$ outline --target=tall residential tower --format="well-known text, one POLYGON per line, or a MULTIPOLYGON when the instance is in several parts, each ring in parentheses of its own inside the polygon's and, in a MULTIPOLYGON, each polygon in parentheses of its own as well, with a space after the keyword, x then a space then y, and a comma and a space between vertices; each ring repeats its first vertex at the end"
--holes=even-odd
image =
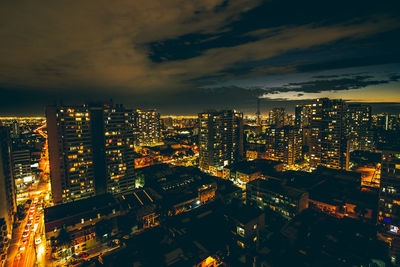
POLYGON ((222 111, 215 111, 200 113, 199 116, 199 167, 204 171, 208 171, 215 175, 219 171, 225 166, 234 162, 241 160, 243 156, 243 114, 232 110, 224 110, 222 111))
POLYGON ((127 192, 135 188, 134 158, 133 111, 125 108, 120 105, 102 104, 93 104, 80 106, 49 106, 46 111, 48 135, 50 168, 53 202, 62 203, 85 198, 106 193, 118 194, 127 192))
POLYGON ((387 150, 383 150, 382 157, 382 164, 379 199, 378 206, 378 233, 390 246, 390 254, 392 261, 398 264, 400 263, 400 147, 394 148, 393 147, 387 150))
POLYGON ((315 167, 318 165, 336 169, 348 169, 349 149, 348 143, 346 138, 345 125, 345 104, 343 100, 331 100, 327 98, 323 98, 312 101, 310 129, 311 127, 310 142, 310 164, 315 167))

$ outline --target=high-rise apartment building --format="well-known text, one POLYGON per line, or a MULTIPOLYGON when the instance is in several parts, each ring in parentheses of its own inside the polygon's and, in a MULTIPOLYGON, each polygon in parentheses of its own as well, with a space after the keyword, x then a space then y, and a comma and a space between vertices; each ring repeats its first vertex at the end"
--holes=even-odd
POLYGON ((243 158, 243 114, 232 110, 224 110, 222 111, 215 111, 200 113, 199 116, 199 167, 204 171, 208 171, 214 174, 225 166, 240 160, 243 158))
POLYGON ((160 114, 154 110, 137 110, 134 112, 135 138, 135 145, 140 146, 152 146, 161 143, 161 123, 160 114))
POLYGON ((378 129, 389 131, 390 130, 396 131, 400 130, 400 114, 395 114, 397 115, 385 113, 379 113, 381 114, 374 115, 373 118, 373 123, 375 128, 378 129))
POLYGON ((383 150, 382 157, 382 163, 378 209, 378 232, 390 245, 390 254, 393 262, 399 264, 400 262, 400 148, 392 149, 388 150, 383 150))
POLYGON ((336 169, 348 169, 349 149, 348 143, 345 134, 345 103, 341 100, 331 100, 327 98, 323 98, 312 101, 312 110, 310 128, 311 128, 310 141, 310 164, 315 167, 318 165, 336 169))
POLYGON ((172 129, 173 127, 173 118, 171 117, 166 117, 168 118, 164 118, 162 119, 163 129, 172 129))
POLYGON ((288 165, 292 165, 302 159, 302 130, 299 128, 291 126, 287 126, 279 128, 272 127, 266 129, 266 155, 267 159, 278 160, 288 165))
POLYGON ((312 105, 310 104, 305 104, 303 105, 296 105, 295 110, 295 125, 300 128, 308 128, 310 125, 311 121, 312 109, 312 105))
POLYGON ((48 138, 48 142, 52 195, 54 203, 61 203, 90 197, 95 195, 95 180, 93 162, 92 129, 91 127, 89 111, 87 106, 70 106, 66 107, 56 106, 48 106, 46 110, 48 138))
POLYGON ((367 105, 353 104, 349 104, 346 109, 346 133, 348 137, 350 144, 350 150, 361 150, 374 151, 375 147, 374 134, 371 129, 371 124, 372 120, 371 113, 371 106, 367 105))
POLYGON ((0 126, 0 266, 4 266, 5 261, 8 247, 9 247, 12 234, 13 224, 14 220, 13 218, 16 211, 16 202, 14 184, 11 167, 9 133, 8 129, 4 127, 0 126))
POLYGON ((64 107, 58 106, 50 106, 46 109, 49 150, 50 170, 53 200, 56 203, 62 203, 106 193, 118 194, 127 192, 135 188, 134 160, 133 112, 119 105, 115 106, 108 104, 91 104, 93 105, 73 106, 64 107))
POLYGON ((92 124, 92 136, 94 156, 94 169, 96 180, 96 194, 107 192, 113 194, 119 194, 128 192, 134 189, 136 180, 135 177, 134 154, 133 111, 125 108, 121 105, 112 106, 110 105, 103 105, 99 107, 90 107, 90 113, 92 124))
POLYGON ((278 128, 282 127, 285 125, 285 121, 286 113, 284 108, 273 108, 273 109, 269 111, 269 124, 272 125, 273 125, 278 128))
POLYGON ((20 135, 21 130, 19 125, 18 121, 13 121, 12 126, 10 133, 10 136, 13 138, 18 138, 20 135))

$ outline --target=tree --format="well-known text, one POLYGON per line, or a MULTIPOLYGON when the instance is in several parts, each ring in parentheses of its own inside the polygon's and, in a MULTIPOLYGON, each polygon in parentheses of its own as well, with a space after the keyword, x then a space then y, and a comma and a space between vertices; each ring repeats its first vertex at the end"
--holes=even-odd
POLYGON ((19 204, 17 207, 17 209, 16 216, 18 220, 22 220, 25 216, 26 214, 26 210, 24 205, 23 204, 19 204))
POLYGON ((105 220, 102 220, 96 223, 95 228, 96 235, 98 239, 102 239, 106 234, 108 238, 110 236, 113 229, 113 224, 111 220, 105 220))
POLYGON ((135 175, 135 186, 138 187, 143 187, 145 184, 145 178, 143 173, 141 172, 137 172, 135 175))
POLYGON ((72 242, 71 238, 69 234, 66 230, 65 228, 61 228, 59 233, 57 237, 57 243, 61 246, 68 247, 71 243, 72 242))
POLYGON ((137 224, 136 218, 135 214, 129 213, 128 214, 121 216, 120 215, 117 219, 117 223, 119 231, 123 233, 121 234, 130 234, 132 231, 132 227, 137 224))
MULTIPOLYGON (((72 242, 72 240, 69 234, 65 228, 61 228, 59 233, 56 239, 57 240, 57 244, 60 248, 61 247, 68 249, 72 242)), ((69 253, 68 251, 63 249, 62 256, 65 258, 68 253, 69 253)))

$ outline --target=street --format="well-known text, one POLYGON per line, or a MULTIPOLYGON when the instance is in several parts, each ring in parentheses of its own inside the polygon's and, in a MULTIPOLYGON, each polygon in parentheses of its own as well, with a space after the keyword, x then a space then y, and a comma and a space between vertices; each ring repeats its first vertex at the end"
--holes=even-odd
MULTIPOLYGON (((28 266, 28 267, 36 265, 39 266, 47 266, 46 261, 46 245, 44 223, 44 208, 49 205, 50 195, 49 169, 47 145, 47 138, 43 149, 39 167, 42 171, 36 181, 28 190, 25 195, 26 199, 19 200, 20 203, 25 204, 26 212, 25 217, 20 221, 18 226, 13 229, 11 244, 8 251, 6 266, 23 267, 28 266), (28 199, 32 202, 27 203, 28 199)), ((41 126, 38 131, 43 137, 48 138, 42 131, 41 133, 41 126)))

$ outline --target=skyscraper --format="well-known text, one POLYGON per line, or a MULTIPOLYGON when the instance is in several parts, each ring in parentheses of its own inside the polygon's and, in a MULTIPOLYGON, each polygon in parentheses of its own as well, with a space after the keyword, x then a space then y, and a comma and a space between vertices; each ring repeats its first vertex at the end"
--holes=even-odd
POLYGON ((302 130, 296 127, 290 126, 286 126, 280 128, 272 127, 266 129, 266 153, 267 159, 278 160, 284 162, 285 164, 292 165, 297 162, 301 160, 302 156, 302 130))
POLYGON ((278 128, 282 127, 285 125, 285 121, 286 113, 284 108, 273 108, 269 113, 269 124, 272 125, 273 125, 278 128))
POLYGON ((312 109, 312 105, 310 104, 305 104, 303 105, 296 105, 295 110, 295 125, 300 128, 308 128, 310 125, 311 121, 312 109))
POLYGON ((129 109, 125 109, 121 104, 114 107, 110 105, 104 105, 98 108, 91 108, 90 113, 92 120, 94 163, 94 168, 96 181, 96 193, 100 192, 102 193, 107 192, 113 194, 117 194, 129 192, 135 188, 134 144, 133 121, 133 111, 129 109), (103 183, 97 181, 100 176, 103 183))
POLYGON ((50 167, 51 182, 53 202, 58 203, 67 202, 79 199, 90 197, 95 195, 95 180, 93 164, 92 130, 90 120, 89 111, 87 106, 70 106, 66 107, 56 106, 48 106, 46 110, 48 138, 48 143, 50 167))
POLYGON ((361 150, 374 151, 375 147, 374 140, 374 135, 371 129, 371 106, 367 105, 353 104, 349 104, 346 109, 346 133, 350 142, 350 150, 361 150))
POLYGON ((134 160, 133 111, 125 108, 120 105, 112 106, 112 104, 92 104, 90 105, 76 106, 72 107, 50 106, 46 109, 49 148, 50 170, 53 199, 54 203, 62 203, 106 193, 117 194, 124 193, 134 189, 135 185, 134 160))
POLYGON ((382 163, 378 209, 378 232, 390 245, 390 252, 393 262, 400 263, 400 148, 392 149, 388 150, 384 150, 382 154, 382 163))
POLYGON ((232 110, 225 110, 221 111, 215 111, 200 113, 199 118, 199 167, 204 171, 208 171, 214 174, 225 166, 234 162, 241 160, 243 156, 243 114, 232 110))
POLYGON ((161 142, 161 123, 160 114, 154 110, 137 110, 134 112, 135 138, 135 145, 140 146, 150 146, 158 144, 161 142))
POLYGON ((336 169, 348 169, 348 143, 345 134, 345 103, 341 100, 331 100, 327 98, 323 98, 312 101, 312 110, 310 128, 311 126, 310 145, 310 164, 315 167, 319 165, 336 169))

